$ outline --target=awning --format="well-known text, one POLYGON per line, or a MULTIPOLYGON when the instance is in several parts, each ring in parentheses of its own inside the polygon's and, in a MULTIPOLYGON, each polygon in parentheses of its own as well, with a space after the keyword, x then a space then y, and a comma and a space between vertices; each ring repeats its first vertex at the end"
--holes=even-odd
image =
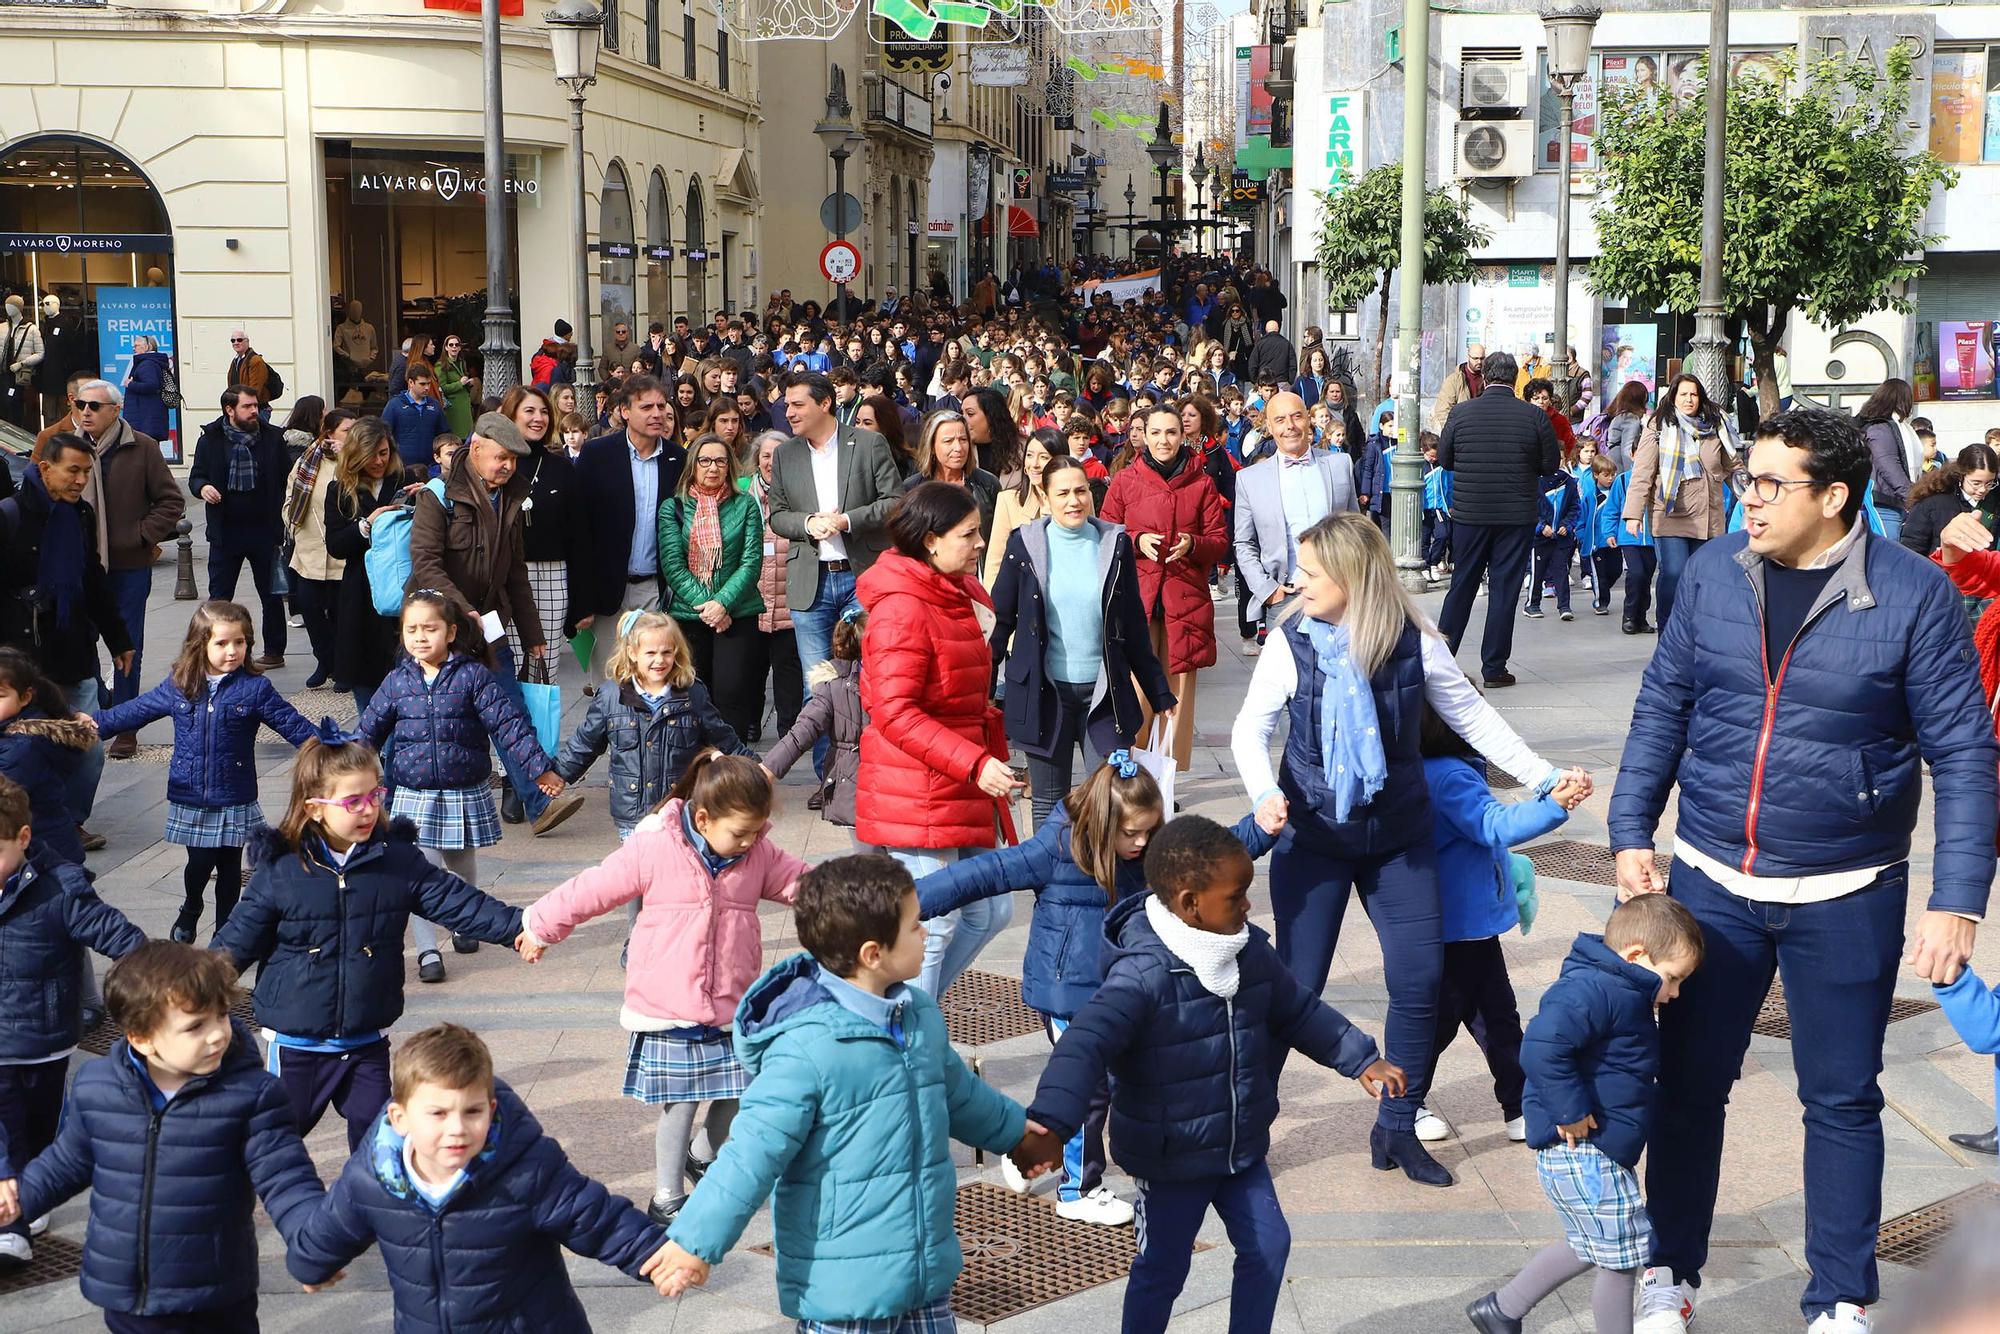
MULTIPOLYGON (((1008 235, 1012 238, 1039 238, 1039 227, 1033 214, 1019 206, 1009 205, 1007 209, 1008 221, 1008 235)), ((990 215, 978 222, 979 235, 986 236, 992 235, 992 220, 990 215)))

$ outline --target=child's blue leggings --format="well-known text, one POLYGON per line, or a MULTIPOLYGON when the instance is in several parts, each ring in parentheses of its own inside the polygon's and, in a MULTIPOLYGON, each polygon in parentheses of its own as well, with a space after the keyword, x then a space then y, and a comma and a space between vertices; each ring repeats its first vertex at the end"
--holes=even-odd
POLYGON ((1193 1242, 1211 1204, 1224 1223, 1235 1257, 1228 1334, 1269 1334, 1282 1285, 1291 1239, 1267 1166, 1262 1161, 1236 1175, 1175 1182, 1142 1182, 1136 1220, 1138 1252, 1131 1269, 1123 1311, 1122 1334, 1163 1334, 1190 1268, 1193 1242))

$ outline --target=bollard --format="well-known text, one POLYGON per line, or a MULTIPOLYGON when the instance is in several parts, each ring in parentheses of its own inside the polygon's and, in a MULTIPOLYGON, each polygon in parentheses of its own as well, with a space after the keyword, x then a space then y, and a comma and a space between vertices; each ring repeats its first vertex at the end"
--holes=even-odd
POLYGON ((191 532, 193 524, 184 517, 175 525, 177 548, 177 571, 174 598, 180 601, 197 599, 199 595, 195 586, 191 532))

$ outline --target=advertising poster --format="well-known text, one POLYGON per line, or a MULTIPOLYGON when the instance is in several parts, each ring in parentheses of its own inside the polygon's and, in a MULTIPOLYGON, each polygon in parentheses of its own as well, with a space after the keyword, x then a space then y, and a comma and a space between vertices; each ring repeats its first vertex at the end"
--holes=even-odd
MULTIPOLYGON (((1551 353, 1554 340, 1554 268, 1553 264, 1520 263, 1479 266, 1472 281, 1460 286, 1460 349, 1477 342, 1490 351, 1508 351, 1524 363, 1531 355, 1551 353)), ((1599 299, 1586 288, 1580 270, 1572 270, 1569 299, 1569 342, 1582 354, 1590 345, 1599 299)))
POLYGON ((1271 71, 1273 46, 1261 44, 1250 48, 1248 117, 1247 132, 1249 136, 1269 136, 1272 131, 1273 100, 1266 83, 1271 71))
POLYGON ((1626 324, 1606 324, 1601 330, 1598 380, 1600 400, 1610 402, 1628 381, 1636 380, 1646 385, 1650 401, 1658 387, 1657 359, 1657 326, 1652 323, 1630 323, 1626 324))
MULTIPOLYGON (((1576 84, 1574 95, 1571 153, 1573 167, 1579 169, 1595 169, 1598 165, 1596 143, 1598 107, 1597 90, 1603 72, 1599 56, 1593 55, 1590 60, 1590 74, 1576 84)), ((1547 72, 1546 51, 1538 58, 1537 73, 1539 87, 1537 169, 1554 170, 1560 166, 1561 115, 1560 100, 1547 72)))
POLYGON ((1945 401, 1993 399, 1995 386, 1993 342, 1994 325, 1992 321, 1946 322, 1938 323, 1938 349, 1941 396, 1945 401))
POLYGON ((1911 381, 1916 401, 1937 401, 1939 397, 1937 326, 1934 321, 1919 321, 1915 324, 1911 372, 1911 381))
MULTIPOLYGON (((97 287, 96 294, 100 373, 103 379, 122 388, 131 367, 134 339, 142 335, 157 339, 158 350, 172 357, 174 349, 171 289, 164 287, 97 287)), ((178 438, 178 411, 169 411, 169 438, 160 442, 162 452, 169 462, 181 462, 178 438)))
POLYGON ((1933 58, 1928 149, 1942 161, 1958 163, 1975 162, 1982 160, 1985 118, 1986 53, 1982 50, 1935 52, 1933 58))

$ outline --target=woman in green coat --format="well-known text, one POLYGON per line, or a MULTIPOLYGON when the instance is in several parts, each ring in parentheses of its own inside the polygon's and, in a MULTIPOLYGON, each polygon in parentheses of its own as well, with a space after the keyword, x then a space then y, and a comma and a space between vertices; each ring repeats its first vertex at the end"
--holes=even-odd
POLYGON ((465 373, 463 360, 464 352, 462 339, 456 334, 444 338, 442 354, 436 365, 438 388, 448 430, 462 442, 471 434, 475 416, 472 405, 473 395, 477 387, 477 379, 465 373))
POLYGON ((658 549, 672 613, 689 642, 697 675, 708 687, 718 711, 740 737, 748 734, 761 712, 762 694, 756 670, 759 644, 756 619, 765 607, 758 587, 763 555, 763 516, 756 498, 735 487, 730 446, 712 432, 694 439, 675 495, 661 504, 658 525, 658 549))

